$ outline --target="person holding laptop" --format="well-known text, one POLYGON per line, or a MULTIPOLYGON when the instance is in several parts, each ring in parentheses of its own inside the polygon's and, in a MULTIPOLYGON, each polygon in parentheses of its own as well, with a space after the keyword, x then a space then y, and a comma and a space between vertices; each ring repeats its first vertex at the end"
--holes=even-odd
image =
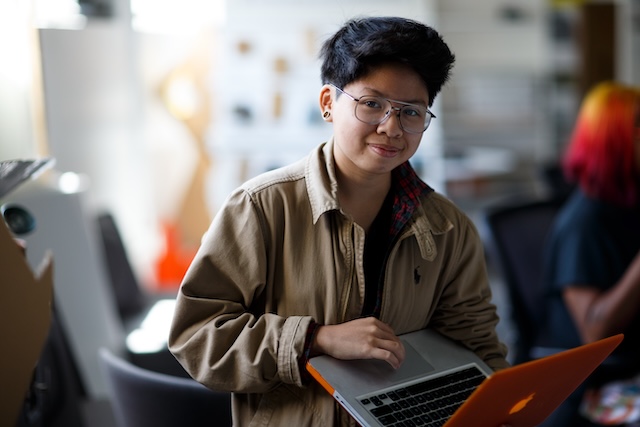
POLYGON ((395 17, 352 18, 321 46, 320 115, 333 126, 333 136, 298 162, 253 178, 232 193, 215 217, 181 285, 168 346, 190 375, 212 389, 232 391, 234 425, 354 426, 354 421, 305 370, 305 362, 314 355, 327 354, 340 359, 379 359, 396 368, 402 364, 406 351, 398 335, 429 327, 475 351, 493 370, 507 367, 506 348, 499 340, 495 328, 499 321, 489 288, 482 243, 472 221, 454 204, 422 181, 409 163, 435 115, 429 110, 453 68, 454 55, 435 29, 412 20, 395 17))
POLYGON ((547 287, 546 326, 542 333, 550 346, 567 348, 594 341, 618 333, 625 333, 625 339, 613 354, 551 418, 559 426, 626 425, 631 422, 640 423, 640 413, 621 411, 629 404, 640 405, 640 295, 640 88, 612 82, 602 82, 591 89, 583 101, 570 142, 563 159, 564 175, 577 186, 556 218, 546 250, 544 279, 547 287), (616 395, 628 400, 605 398, 594 392, 612 381, 623 388, 609 389, 625 392, 616 395), (627 389, 620 380, 627 381, 627 389))

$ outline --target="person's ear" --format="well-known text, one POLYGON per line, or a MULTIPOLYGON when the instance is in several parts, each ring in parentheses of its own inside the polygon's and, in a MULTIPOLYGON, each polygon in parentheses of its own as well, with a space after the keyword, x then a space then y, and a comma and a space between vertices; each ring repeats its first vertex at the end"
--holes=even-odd
POLYGON ((332 87, 327 84, 322 86, 319 97, 320 108, 320 112, 324 121, 332 122, 332 104, 333 100, 332 93, 332 87))

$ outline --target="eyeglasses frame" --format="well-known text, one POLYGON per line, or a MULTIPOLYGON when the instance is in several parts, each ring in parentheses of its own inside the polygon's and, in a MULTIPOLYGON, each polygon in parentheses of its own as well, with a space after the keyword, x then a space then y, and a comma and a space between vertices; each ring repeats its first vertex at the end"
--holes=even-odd
MULTIPOLYGON (((400 113, 405 106, 423 107, 421 105, 390 99, 375 95, 367 95, 357 98, 332 83, 328 84, 345 95, 356 103, 354 110, 354 116, 363 123, 376 126, 384 123, 392 116, 391 111, 394 110, 397 112, 396 117, 400 117, 400 113), (379 123, 369 123, 362 120, 355 115, 355 109, 360 101, 363 97, 370 97, 383 99, 390 103, 391 109, 386 112, 384 117, 379 123), (403 105, 401 107, 397 107, 393 105, 394 103, 403 105)), ((403 131, 414 134, 419 134, 425 132, 428 128, 432 119, 437 118, 427 107, 425 107, 426 111, 431 117, 423 130, 419 132, 417 132, 405 129, 400 118, 398 122, 403 131)))

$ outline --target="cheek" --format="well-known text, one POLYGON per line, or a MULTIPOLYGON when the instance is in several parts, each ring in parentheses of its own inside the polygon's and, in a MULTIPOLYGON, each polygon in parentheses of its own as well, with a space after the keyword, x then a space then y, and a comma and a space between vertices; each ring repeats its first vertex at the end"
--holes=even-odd
POLYGON ((349 136, 351 138, 356 138, 361 137, 371 132, 372 127, 361 122, 352 116, 351 112, 346 111, 337 116, 334 117, 333 126, 334 134, 337 135, 349 136))
POLYGON ((410 154, 410 156, 413 156, 417 151, 421 143, 422 137, 422 135, 412 135, 407 138, 407 150, 410 154))

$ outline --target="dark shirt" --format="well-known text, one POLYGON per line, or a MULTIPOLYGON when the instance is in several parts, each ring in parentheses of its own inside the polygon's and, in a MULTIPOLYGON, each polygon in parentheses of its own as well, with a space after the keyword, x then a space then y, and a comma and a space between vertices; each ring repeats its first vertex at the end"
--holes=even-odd
MULTIPOLYGON (((562 291, 569 286, 580 285, 594 287, 604 291, 612 287, 621 277, 640 249, 640 208, 623 208, 589 198, 580 190, 576 190, 568 200, 556 219, 548 241, 545 262, 544 279, 547 287, 546 324, 543 335, 549 345, 566 348, 578 346, 582 343, 575 325, 562 299, 562 291)), ((625 340, 614 353, 625 360, 629 357, 635 360, 630 369, 640 370, 640 321, 639 315, 625 332, 625 340)))
POLYGON ((407 161, 392 172, 392 185, 384 202, 365 238, 364 259, 365 281, 365 300, 362 312, 362 316, 379 316, 380 312, 386 262, 391 247, 409 221, 413 213, 418 208, 418 198, 423 194, 433 191, 428 185, 421 181, 407 161))
POLYGON ((365 276, 365 299, 362 314, 363 317, 370 316, 378 317, 380 313, 381 292, 386 264, 387 252, 391 246, 392 238, 390 231, 390 227, 392 218, 391 214, 393 206, 393 192, 390 190, 378 214, 372 224, 365 238, 365 243, 363 259, 365 276))

